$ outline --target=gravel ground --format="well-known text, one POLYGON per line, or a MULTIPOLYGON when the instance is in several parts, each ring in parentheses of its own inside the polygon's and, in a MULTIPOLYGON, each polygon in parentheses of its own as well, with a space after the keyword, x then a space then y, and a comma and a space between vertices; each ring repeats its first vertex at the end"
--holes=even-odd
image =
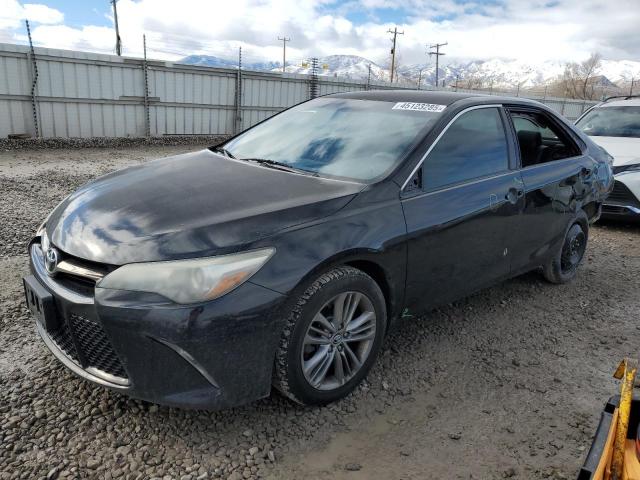
POLYGON ((99 174, 152 158, 195 149, 184 145, 110 149, 0 151, 0 479, 21 478, 177 478, 269 478, 360 479, 491 478, 554 479, 574 478, 587 452, 604 402, 618 388, 611 375, 622 356, 638 353, 640 298, 640 228, 612 224, 593 227, 587 255, 576 282, 558 287, 544 283, 537 273, 528 274, 437 310, 422 318, 403 321, 388 339, 379 361, 364 384, 347 399, 323 408, 303 408, 276 396, 246 406, 220 412, 184 411, 132 400, 75 378, 53 359, 35 333, 34 325, 23 304, 20 276, 28 270, 25 244, 49 210, 70 191, 99 174))

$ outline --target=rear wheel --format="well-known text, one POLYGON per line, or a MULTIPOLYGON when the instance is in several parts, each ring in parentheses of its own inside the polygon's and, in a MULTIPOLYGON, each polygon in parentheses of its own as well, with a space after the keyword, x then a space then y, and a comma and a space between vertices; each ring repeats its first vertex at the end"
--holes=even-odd
POLYGON ((281 338, 274 369, 274 386, 285 395, 298 403, 307 404, 324 404, 344 397, 360 383, 374 363, 381 345, 386 327, 386 311, 384 297, 379 287, 373 279, 363 272, 351 267, 339 267, 322 275, 308 287, 291 311, 281 338))
POLYGON ((588 239, 588 219, 585 213, 581 211, 574 223, 571 224, 565 235, 564 241, 560 250, 543 268, 544 276, 549 282, 558 284, 570 282, 576 275, 577 269, 583 258, 585 253, 588 239))

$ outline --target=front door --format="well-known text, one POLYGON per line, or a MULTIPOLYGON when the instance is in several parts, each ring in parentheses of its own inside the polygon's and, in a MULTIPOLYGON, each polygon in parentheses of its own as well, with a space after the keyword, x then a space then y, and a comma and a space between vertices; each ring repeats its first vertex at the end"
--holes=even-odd
POLYGON ((402 203, 408 230, 408 250, 406 302, 409 309, 428 308, 454 300, 507 276, 510 268, 507 235, 513 216, 517 216, 522 204, 522 192, 519 172, 510 170, 507 139, 504 126, 504 116, 499 107, 473 107, 458 116, 449 126, 428 154, 421 166, 419 187, 403 198, 402 203))

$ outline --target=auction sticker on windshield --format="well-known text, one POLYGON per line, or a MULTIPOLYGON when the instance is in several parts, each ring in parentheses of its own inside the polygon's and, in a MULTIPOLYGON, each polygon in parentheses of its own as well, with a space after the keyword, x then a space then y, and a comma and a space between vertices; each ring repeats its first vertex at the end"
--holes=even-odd
POLYGON ((446 107, 446 105, 433 104, 425 103, 401 102, 397 102, 391 109, 398 110, 410 110, 414 111, 437 112, 442 112, 446 107))

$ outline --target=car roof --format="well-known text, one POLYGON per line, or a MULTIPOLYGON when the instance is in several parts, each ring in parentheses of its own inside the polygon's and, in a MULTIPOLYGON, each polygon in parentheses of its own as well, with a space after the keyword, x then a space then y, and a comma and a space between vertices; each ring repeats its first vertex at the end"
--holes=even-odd
POLYGON ((619 99, 615 100, 613 99, 597 105, 597 107, 609 107, 632 106, 640 106, 640 98, 629 98, 625 99, 619 99))
POLYGON ((373 90, 341 93, 328 95, 333 98, 343 98, 395 102, 404 102, 429 103, 448 106, 458 101, 467 100, 465 103, 476 103, 480 104, 487 103, 500 103, 530 105, 541 105, 537 102, 519 97, 511 97, 459 92, 439 91, 390 89, 392 90, 373 90))

